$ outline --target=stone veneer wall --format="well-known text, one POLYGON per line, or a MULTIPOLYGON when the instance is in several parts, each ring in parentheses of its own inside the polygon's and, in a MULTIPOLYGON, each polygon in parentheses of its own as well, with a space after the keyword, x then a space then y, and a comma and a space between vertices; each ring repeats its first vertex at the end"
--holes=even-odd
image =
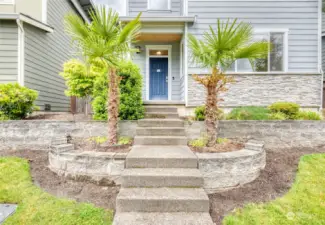
MULTIPOLYGON (((229 108, 244 106, 267 106, 278 101, 286 101, 295 102, 306 108, 321 108, 322 79, 321 75, 310 75, 288 74, 276 75, 266 74, 254 75, 250 74, 248 75, 244 74, 242 75, 233 75, 236 81, 235 83, 228 85, 229 89, 227 92, 220 94, 224 101, 220 103, 222 107, 229 108)), ((204 104, 206 92, 203 86, 199 84, 189 74, 188 81, 188 106, 196 106, 204 104)))
MULTIPOLYGON (((220 121, 219 126, 219 133, 221 137, 245 139, 254 139, 264 141, 266 148, 275 148, 277 149, 289 147, 313 147, 325 144, 325 121, 220 121)), ((46 120, 34 121, 8 121, 0 122, 0 150, 9 149, 35 149, 48 150, 52 139, 64 137, 70 135, 74 138, 88 138, 94 136, 107 136, 107 124, 104 122, 77 122, 55 121, 44 121, 46 120)), ((185 126, 187 134, 189 140, 194 139, 205 133, 205 126, 204 122, 186 122, 185 126)), ((120 135, 134 137, 137 125, 137 121, 121 121, 119 124, 119 131, 120 135)))

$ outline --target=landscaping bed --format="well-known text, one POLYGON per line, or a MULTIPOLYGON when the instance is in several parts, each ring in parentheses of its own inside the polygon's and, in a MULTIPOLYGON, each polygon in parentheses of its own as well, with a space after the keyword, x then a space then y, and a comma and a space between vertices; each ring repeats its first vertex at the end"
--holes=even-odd
POLYGON ((228 140, 228 141, 221 143, 219 143, 212 147, 202 147, 190 145, 189 146, 192 151, 198 153, 214 153, 227 152, 231 152, 240 150, 244 148, 244 144, 243 142, 228 140))
MULTIPOLYGON (((276 150, 267 150, 267 163, 266 168, 262 171, 260 176, 254 181, 241 187, 231 190, 209 195, 211 208, 210 213, 215 223, 220 224, 224 217, 228 214, 235 208, 241 207, 249 203, 256 203, 267 202, 283 195, 288 192, 295 178, 299 160, 302 155, 320 152, 325 153, 325 146, 318 148, 295 148, 276 150)), ((115 206, 115 200, 119 190, 119 186, 100 187, 88 181, 74 181, 57 175, 48 169, 48 157, 46 152, 36 151, 27 151, 4 151, 0 152, 0 156, 16 156, 28 159, 31 165, 31 172, 34 183, 39 186, 44 190, 59 197, 63 197, 76 200, 80 202, 88 202, 107 209, 113 209, 115 206)))

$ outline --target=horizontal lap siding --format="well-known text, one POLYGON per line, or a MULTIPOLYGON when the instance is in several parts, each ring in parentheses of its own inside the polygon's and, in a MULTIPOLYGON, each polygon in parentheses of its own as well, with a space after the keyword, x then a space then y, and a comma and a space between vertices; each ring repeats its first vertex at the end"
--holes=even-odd
POLYGON ((51 104, 52 110, 55 111, 69 111, 70 107, 70 99, 63 93, 66 89, 65 82, 59 74, 62 70, 63 63, 73 57, 73 52, 69 36, 65 34, 63 20, 64 22, 64 16, 69 12, 73 11, 73 9, 69 2, 65 0, 48 0, 48 24, 54 28, 54 33, 47 33, 35 27, 27 25, 24 26, 26 34, 25 37, 25 85, 30 88, 37 90, 39 93, 39 97, 37 101, 37 105, 44 109, 44 104, 51 104))
POLYGON ((173 15, 174 16, 178 16, 182 14, 181 12, 182 10, 182 1, 184 0, 171 0, 171 10, 169 11, 161 11, 161 12, 154 10, 156 11, 152 11, 148 10, 148 5, 147 7, 148 1, 149 0, 129 0, 129 12, 130 16, 134 16, 140 13, 141 11, 143 16, 164 16, 169 15, 169 16, 173 15))
POLYGON ((0 83, 17 82, 18 80, 18 28, 17 24, 13 21, 0 21, 0 83))
POLYGON ((134 63, 138 65, 143 75, 143 87, 142 96, 145 101, 146 97, 146 75, 147 77, 146 70, 146 45, 172 45, 172 77, 174 77, 174 80, 172 80, 172 100, 181 100, 180 69, 180 44, 175 42, 176 43, 154 43, 150 42, 146 43, 140 42, 136 44, 136 45, 141 47, 142 51, 138 54, 134 54, 133 58, 132 59, 134 63))
POLYGON ((188 4, 189 6, 188 12, 189 16, 193 16, 197 15, 197 21, 193 26, 189 26, 189 32, 200 37, 208 28, 211 25, 216 28, 216 22, 218 18, 224 20, 237 18, 242 21, 251 23, 256 29, 289 29, 288 38, 288 68, 289 72, 316 72, 318 67, 318 0, 300 0, 296 1, 290 0, 279 0, 273 1, 269 0, 265 1, 261 0, 229 0, 225 1, 215 0, 189 0, 188 4))

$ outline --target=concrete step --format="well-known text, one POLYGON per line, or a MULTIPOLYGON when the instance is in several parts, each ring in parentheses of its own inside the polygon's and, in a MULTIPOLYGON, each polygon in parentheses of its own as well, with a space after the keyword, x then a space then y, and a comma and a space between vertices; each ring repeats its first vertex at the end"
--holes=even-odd
POLYGON ((126 168, 198 168, 197 156, 186 146, 133 146, 126 159, 126 168))
POLYGON ((136 135, 143 136, 186 136, 185 128, 183 127, 137 127, 136 131, 136 135))
POLYGON ((179 119, 142 119, 138 121, 138 126, 141 127, 183 127, 184 125, 184 121, 179 119))
POLYGON ((145 106, 145 111, 148 112, 157 112, 168 113, 166 112, 171 113, 177 113, 178 111, 177 107, 160 106, 159 106, 145 106))
POLYGON ((65 137, 61 137, 63 138, 56 138, 52 140, 51 141, 51 146, 59 145, 63 144, 67 144, 67 138, 65 137))
POLYGON ((189 188, 198 187, 202 187, 204 181, 202 175, 198 169, 178 168, 133 168, 131 169, 125 169, 122 174, 122 187, 183 187, 191 187, 189 188))
POLYGON ((54 151, 56 153, 60 153, 74 150, 74 144, 60 144, 62 145, 58 145, 52 146, 52 151, 54 151))
POLYGON ((119 193, 117 197, 116 206, 116 210, 119 214, 119 212, 209 212, 209 201, 208 197, 205 192, 202 188, 122 188, 119 193))
POLYGON ((116 213, 114 220, 113 225, 214 225, 211 218, 209 213, 152 213, 145 213, 129 212, 127 213, 116 213))
POLYGON ((150 118, 166 118, 175 119, 179 118, 179 116, 177 112, 176 113, 170 112, 146 112, 145 115, 145 117, 150 118))
POLYGON ((134 141, 134 145, 187 145, 187 137, 185 136, 135 136, 134 141))

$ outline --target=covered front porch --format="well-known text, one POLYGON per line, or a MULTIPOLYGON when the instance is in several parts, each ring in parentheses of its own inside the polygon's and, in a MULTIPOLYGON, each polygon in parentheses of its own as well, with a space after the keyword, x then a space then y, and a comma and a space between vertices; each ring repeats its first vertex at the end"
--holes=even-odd
POLYGON ((142 21, 142 29, 137 41, 133 47, 138 51, 131 56, 132 61, 138 65, 143 75, 143 87, 142 96, 145 104, 166 104, 185 105, 185 88, 187 65, 186 66, 187 58, 186 40, 187 22, 175 19, 175 21, 142 21))

